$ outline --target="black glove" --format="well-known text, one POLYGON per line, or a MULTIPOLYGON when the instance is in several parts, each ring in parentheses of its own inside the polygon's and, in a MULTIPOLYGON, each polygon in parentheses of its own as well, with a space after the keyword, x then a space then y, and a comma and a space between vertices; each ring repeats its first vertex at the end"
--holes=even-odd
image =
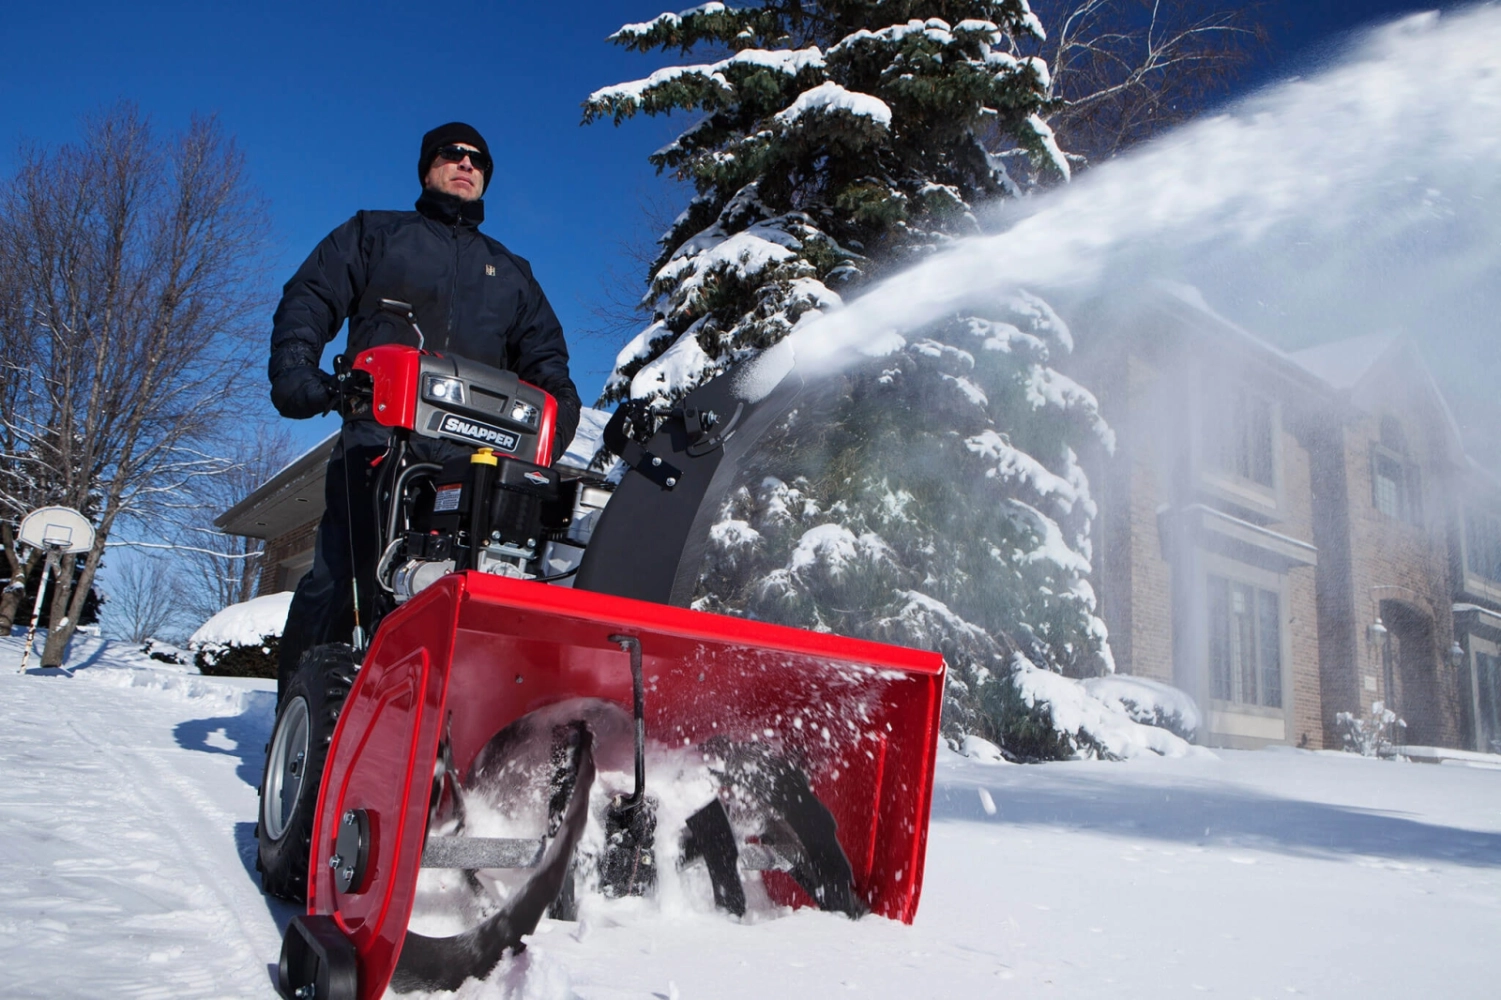
POLYGON ((272 383, 271 396, 274 406, 281 415, 293 419, 303 419, 327 413, 333 407, 339 396, 338 382, 333 376, 316 367, 300 366, 282 371, 272 383))

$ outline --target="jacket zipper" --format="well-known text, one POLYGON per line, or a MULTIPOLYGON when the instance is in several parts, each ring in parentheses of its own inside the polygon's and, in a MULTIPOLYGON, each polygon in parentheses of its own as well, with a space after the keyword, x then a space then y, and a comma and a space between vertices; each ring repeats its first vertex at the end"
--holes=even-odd
POLYGON ((451 281, 447 322, 448 336, 445 345, 446 350, 452 351, 453 331, 455 316, 455 303, 457 292, 458 275, 460 259, 459 240, 460 222, 456 219, 452 228, 454 254, 451 281))

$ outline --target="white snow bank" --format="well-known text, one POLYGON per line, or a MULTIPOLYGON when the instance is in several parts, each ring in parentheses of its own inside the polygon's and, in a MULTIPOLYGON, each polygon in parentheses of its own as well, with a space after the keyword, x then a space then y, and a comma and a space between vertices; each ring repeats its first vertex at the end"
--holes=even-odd
POLYGON ((1039 669, 1018 655, 1015 673, 1009 678, 1028 707, 1045 706, 1057 731, 1073 734, 1097 745, 1102 752, 1121 759, 1128 759, 1149 754, 1171 757, 1185 756, 1195 751, 1192 745, 1168 730, 1138 723, 1117 706, 1094 698, 1083 684, 1050 671, 1039 669))
POLYGON ((228 606, 213 616, 190 637, 189 647, 195 651, 208 646, 242 646, 259 644, 265 636, 280 636, 285 624, 292 595, 291 591, 257 597, 247 602, 228 606))
POLYGON ((1167 684, 1146 678, 1118 674, 1088 679, 1082 682, 1087 693, 1097 700, 1117 708, 1136 721, 1148 725, 1165 726, 1181 734, 1191 734, 1197 731, 1200 724, 1200 715, 1196 703, 1186 692, 1167 684))
MULTIPOLYGON (((1003 752, 997 745, 976 735, 971 734, 963 737, 957 752, 967 758, 987 763, 1000 764, 1010 764, 1003 752)), ((987 812, 993 814, 994 808, 993 803, 987 812)))

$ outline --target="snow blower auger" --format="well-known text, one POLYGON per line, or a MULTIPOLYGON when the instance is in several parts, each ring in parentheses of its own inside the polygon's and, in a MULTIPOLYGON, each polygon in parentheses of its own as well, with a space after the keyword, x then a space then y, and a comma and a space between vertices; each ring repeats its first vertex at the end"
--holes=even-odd
MULTIPOLYGON (((581 891, 616 897, 649 893, 665 874, 683 869, 723 911, 743 915, 752 900, 912 921, 921 887, 944 671, 940 655, 687 609, 710 525, 742 455, 795 399, 801 384, 763 366, 718 378, 688 397, 656 434, 641 433, 644 414, 624 406, 607 428, 607 443, 631 468, 617 488, 575 471, 548 468, 555 406, 545 393, 493 368, 422 351, 418 348, 391 345, 365 350, 341 369, 348 407, 395 429, 375 496, 383 532, 376 596, 361 613, 378 626, 367 650, 342 645, 309 650, 279 709, 262 789, 260 861, 267 891, 294 897, 305 887, 307 910, 286 929, 277 983, 284 997, 371 1000, 385 992, 457 988, 467 977, 484 977, 548 915, 571 920, 581 891), (473 455, 441 463, 413 460, 415 437, 474 445, 473 455)), ((411 319, 404 303, 383 305, 411 319)))

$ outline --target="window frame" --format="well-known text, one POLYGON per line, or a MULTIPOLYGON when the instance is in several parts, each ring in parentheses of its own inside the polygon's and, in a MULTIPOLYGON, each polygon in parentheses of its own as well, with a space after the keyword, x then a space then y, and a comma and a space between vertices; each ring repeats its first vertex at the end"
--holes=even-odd
POLYGON ((1371 443, 1370 464, 1371 498, 1373 507, 1383 515, 1406 524, 1421 528, 1426 524, 1423 513, 1421 469, 1412 458, 1377 441, 1371 443), (1388 511, 1382 506, 1378 484, 1383 479, 1392 482, 1396 490, 1397 512, 1388 511), (1397 473, 1396 477, 1378 476, 1378 467, 1382 461, 1392 463, 1397 473))
MULTIPOLYGON (((1217 498, 1235 505, 1240 510, 1271 520, 1278 520, 1282 511, 1284 491, 1283 404, 1279 399, 1243 381, 1216 385, 1201 381, 1195 404, 1197 413, 1194 422, 1194 463, 1198 470, 1197 480, 1201 488, 1217 498), (1237 469, 1221 467, 1214 457, 1217 442, 1211 432, 1215 416, 1225 414, 1221 401, 1233 394, 1237 406, 1259 403, 1266 407, 1270 450, 1268 455, 1270 484, 1240 474, 1237 469)), ((1248 414, 1244 423, 1248 427, 1254 422, 1248 414)), ((1248 458, 1250 465, 1255 465, 1255 455, 1248 458)))
POLYGON ((1199 656, 1202 672, 1202 688, 1208 713, 1207 733, 1224 738, 1224 745, 1260 745, 1267 742, 1286 742, 1293 729, 1292 717, 1296 695, 1292 678, 1291 629, 1288 577, 1285 573, 1245 563, 1218 553, 1200 549, 1197 579, 1202 598, 1199 606, 1202 622, 1199 656), (1211 658, 1210 577, 1217 577, 1275 595, 1277 600, 1278 677, 1280 685, 1280 707, 1224 699, 1216 696, 1211 658))
POLYGON ((1489 504, 1467 503, 1462 508, 1463 527, 1461 542, 1465 591, 1495 600, 1501 600, 1501 511, 1489 504), (1483 567, 1477 562, 1475 525, 1477 521, 1484 521, 1490 535, 1486 539, 1496 558, 1488 566, 1483 567))
POLYGON ((1284 707, 1282 636, 1284 630, 1281 593, 1235 577, 1207 571, 1205 575, 1207 633, 1209 645, 1208 667, 1212 700, 1243 708, 1271 709, 1281 712, 1284 707), (1268 651, 1276 655, 1276 670, 1268 670, 1268 651), (1216 592, 1222 589, 1224 602, 1222 621, 1216 592), (1216 650, 1221 635, 1227 648, 1216 650), (1244 602, 1245 608, 1236 611, 1237 600, 1244 602), (1269 603, 1274 614, 1268 617, 1269 603), (1221 670, 1221 655, 1225 661, 1221 670))
MULTIPOLYGON (((1482 713, 1485 709, 1482 696, 1482 671, 1481 656, 1486 657, 1496 662, 1496 674, 1491 685, 1501 685, 1501 643, 1483 637, 1472 632, 1467 635, 1466 653, 1471 675, 1471 688, 1473 700, 1474 737, 1475 749, 1482 752, 1499 752, 1487 744, 1492 742, 1501 743, 1501 727, 1486 740, 1486 734, 1482 734, 1482 713)), ((1496 703, 1496 715, 1501 716, 1501 690, 1491 690, 1492 699, 1496 703)))

